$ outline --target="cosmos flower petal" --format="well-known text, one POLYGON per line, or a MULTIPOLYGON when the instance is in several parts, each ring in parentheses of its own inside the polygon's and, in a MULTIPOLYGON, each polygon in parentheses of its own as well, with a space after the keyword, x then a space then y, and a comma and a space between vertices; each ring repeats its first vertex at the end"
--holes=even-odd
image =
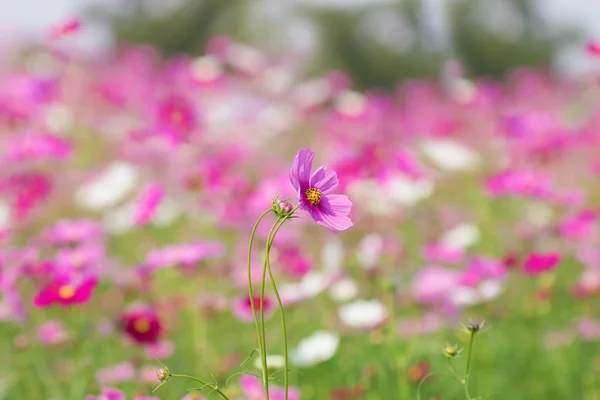
POLYGON ((315 170, 310 179, 310 187, 313 187, 319 189, 323 195, 327 195, 332 192, 337 188, 338 184, 338 180, 337 173, 333 170, 326 166, 322 166, 315 170))
POLYGON ((290 181, 296 190, 297 191, 301 191, 308 187, 310 182, 310 176, 313 162, 314 158, 314 153, 309 149, 300 150, 295 156, 292 167, 290 173, 290 181))

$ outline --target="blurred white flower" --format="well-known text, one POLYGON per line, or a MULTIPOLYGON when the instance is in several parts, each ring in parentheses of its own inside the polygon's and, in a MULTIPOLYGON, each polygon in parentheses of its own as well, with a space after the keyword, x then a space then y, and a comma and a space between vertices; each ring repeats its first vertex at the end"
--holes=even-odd
POLYGON ((296 105, 301 108, 309 108, 323 103, 329 96, 331 92, 331 88, 327 79, 323 78, 317 78, 298 84, 293 90, 292 96, 296 105))
POLYGON ((220 61, 213 56, 207 55, 206 56, 202 56, 195 59, 194 60, 191 65, 191 73, 194 79, 200 82, 210 82, 214 80, 219 77, 222 73, 222 69, 220 61))
POLYGON ((346 278, 334 284, 329 290, 330 296, 334 301, 339 302, 346 302, 355 298, 358 293, 359 288, 357 282, 350 278, 346 278))
POLYGON ((451 302, 455 305, 461 307, 473 305, 492 300, 498 297, 503 292, 504 286, 502 281, 494 279, 489 279, 483 281, 475 287, 459 286, 453 289, 450 295, 451 302))
POLYGON ((123 234, 132 231, 134 228, 134 217, 137 205, 134 201, 128 203, 109 211, 104 214, 103 221, 104 226, 107 231, 112 234, 123 234))
POLYGON ((101 210, 115 205, 127 196, 136 185, 139 179, 139 170, 131 164, 118 161, 111 164, 97 177, 91 182, 81 187, 76 191, 75 196, 76 203, 83 208, 93 210, 101 210))
POLYGON ((173 199, 168 197, 165 197, 158 207, 156 213, 152 219, 152 223, 156 226, 163 227, 168 226, 174 222, 181 214, 182 212, 181 208, 177 202, 173 199))
POLYGON ((54 103, 47 108, 45 116, 45 120, 49 130, 53 133, 61 135, 66 132, 70 131, 73 126, 74 120, 74 116, 71 108, 64 104, 58 103, 54 103))
POLYGON ((383 245, 384 241, 382 236, 378 234, 372 233, 364 236, 361 240, 358 245, 357 253, 359 264, 363 269, 371 269, 376 266, 377 262, 378 262, 383 250, 383 245))
POLYGON ((464 249, 478 242, 480 238, 480 233, 478 227, 472 224, 466 223, 457 226, 446 232, 442 237, 441 242, 451 248, 456 249, 464 249))
POLYGON ((353 91, 345 91, 336 97, 334 101, 334 105, 337 111, 342 114, 348 116, 356 116, 360 115, 365 111, 367 103, 364 95, 360 93, 353 91))
POLYGON ((415 180, 399 175, 387 182, 386 187, 387 185, 386 191, 393 200, 400 205, 411 206, 428 197, 433 193, 434 184, 431 180, 423 179, 415 180))
POLYGON ((384 304, 377 300, 358 300, 351 303, 341 306, 338 313, 339 319, 345 325, 354 328, 367 329, 371 329, 376 327, 387 319, 388 315, 388 312, 384 304))
POLYGON ((0 230, 9 228, 11 224, 11 209, 9 204, 3 201, 0 201, 0 230))
POLYGON ((322 248, 321 257, 321 261, 323 269, 327 271, 339 271, 342 267, 344 256, 343 242, 339 238, 334 237, 328 238, 322 248))
POLYGON ((309 367, 328 360, 334 356, 339 346, 340 338, 338 334, 334 332, 322 331, 316 331, 313 335, 301 340, 296 348, 292 351, 291 360, 294 364, 300 367, 309 367))
POLYGON ((443 170, 454 171, 460 171, 471 170, 478 166, 480 162, 480 156, 473 150, 463 145, 453 141, 436 139, 437 140, 426 140, 421 143, 421 148, 423 152, 437 167, 443 170))
MULTIPOLYGON (((281 355, 267 355, 266 359, 267 365, 267 369, 280 369, 284 368, 284 357, 281 355)), ((260 357, 256 357, 254 364, 254 367, 262 370, 262 365, 260 357)))
POLYGON ((545 204, 540 203, 530 204, 525 213, 526 218, 530 223, 539 228, 542 228, 548 225, 552 221, 553 213, 551 207, 545 204))

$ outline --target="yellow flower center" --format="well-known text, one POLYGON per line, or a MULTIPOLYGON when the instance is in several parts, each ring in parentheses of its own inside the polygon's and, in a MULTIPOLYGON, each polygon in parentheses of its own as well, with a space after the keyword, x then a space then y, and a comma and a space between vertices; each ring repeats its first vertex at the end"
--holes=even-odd
POLYGON ((305 191, 306 198, 314 205, 320 204, 319 203, 321 199, 322 193, 319 189, 315 188, 310 188, 305 191))
POLYGON ((133 326, 134 330, 139 333, 145 333, 149 331, 150 329, 150 322, 148 319, 144 318, 140 318, 135 321, 134 320, 133 326))
POLYGON ((58 293, 59 297, 63 299, 68 299, 72 298, 75 294, 75 288, 71 285, 64 285, 59 288, 58 293))

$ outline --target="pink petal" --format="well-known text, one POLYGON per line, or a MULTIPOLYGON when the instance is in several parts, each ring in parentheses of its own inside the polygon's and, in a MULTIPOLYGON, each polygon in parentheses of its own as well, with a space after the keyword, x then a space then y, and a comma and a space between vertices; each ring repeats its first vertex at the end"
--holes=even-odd
POLYGON ((326 195, 332 192, 337 188, 338 184, 338 179, 337 175, 335 171, 325 166, 321 166, 311 175, 309 187, 311 187, 320 189, 323 195, 326 195))

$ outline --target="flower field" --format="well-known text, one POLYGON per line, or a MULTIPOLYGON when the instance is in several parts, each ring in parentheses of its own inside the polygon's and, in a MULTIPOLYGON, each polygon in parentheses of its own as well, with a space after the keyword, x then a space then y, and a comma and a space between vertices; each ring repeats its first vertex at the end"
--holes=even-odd
POLYGON ((538 70, 516 70, 503 82, 467 79, 450 66, 435 80, 402 82, 393 93, 355 91, 343 70, 303 79, 296 61, 269 56, 226 37, 212 38, 203 56, 162 58, 150 47, 129 47, 95 57, 80 55, 61 46, 60 38, 80 28, 73 21, 54 30, 44 46, 5 46, 0 53, 0 395, 0 400, 299 399, 504 399, 600 399, 600 189, 600 85, 597 79, 566 80, 538 70))

